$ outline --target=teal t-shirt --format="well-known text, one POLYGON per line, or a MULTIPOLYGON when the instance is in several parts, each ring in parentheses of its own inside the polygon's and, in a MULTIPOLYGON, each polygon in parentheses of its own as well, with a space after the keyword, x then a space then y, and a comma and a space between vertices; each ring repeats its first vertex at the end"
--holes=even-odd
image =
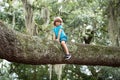
POLYGON ((63 41, 61 40, 66 41, 67 41, 67 36, 64 31, 62 25, 58 25, 60 26, 57 26, 53 28, 53 31, 55 34, 57 40, 58 34, 60 29, 62 29, 60 36, 60 41, 63 41))

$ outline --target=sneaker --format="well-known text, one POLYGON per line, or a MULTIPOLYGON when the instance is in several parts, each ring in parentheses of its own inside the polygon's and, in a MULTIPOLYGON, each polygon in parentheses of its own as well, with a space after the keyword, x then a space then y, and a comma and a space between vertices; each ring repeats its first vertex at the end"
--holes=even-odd
POLYGON ((71 55, 70 54, 66 54, 65 56, 65 60, 67 60, 71 58, 71 55))

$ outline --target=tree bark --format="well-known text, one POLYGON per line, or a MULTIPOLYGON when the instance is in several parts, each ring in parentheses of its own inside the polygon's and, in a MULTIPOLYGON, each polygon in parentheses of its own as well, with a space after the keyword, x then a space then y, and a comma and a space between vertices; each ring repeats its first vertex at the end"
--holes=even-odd
POLYGON ((68 47, 72 56, 70 60, 64 60, 63 55, 64 57, 64 53, 60 45, 57 45, 59 44, 52 41, 42 40, 39 37, 35 36, 31 36, 20 33, 12 30, 13 29, 8 29, 1 21, 0 23, 0 58, 5 59, 9 61, 14 62, 28 64, 36 65, 45 64, 70 64, 87 65, 92 65, 109 66, 120 66, 120 47, 109 47, 105 46, 89 45, 77 43, 67 43, 69 44, 68 47))
POLYGON ((26 32, 30 35, 34 35, 35 25, 33 18, 33 9, 30 3, 30 0, 21 0, 23 4, 24 9, 25 11, 24 10, 25 16, 25 20, 26 32))
POLYGON ((107 12, 108 18, 108 24, 109 22, 108 26, 108 30, 110 38, 111 41, 113 46, 120 46, 120 41, 119 43, 120 37, 119 38, 120 33, 120 29, 119 22, 120 24, 119 17, 120 13, 119 15, 119 9, 120 7, 118 5, 120 4, 119 0, 112 0, 110 2, 109 0, 109 4, 108 7, 106 11, 108 10, 108 14, 107 12))

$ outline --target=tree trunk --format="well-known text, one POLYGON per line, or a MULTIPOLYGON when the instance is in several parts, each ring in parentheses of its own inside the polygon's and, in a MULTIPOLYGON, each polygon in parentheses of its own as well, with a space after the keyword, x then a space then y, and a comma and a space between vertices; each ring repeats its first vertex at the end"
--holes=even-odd
POLYGON ((119 0, 114 1, 116 0, 112 0, 109 2, 108 9, 108 22, 109 20, 108 30, 110 38, 111 41, 113 46, 120 46, 120 41, 119 43, 120 39, 120 35, 119 37, 120 33, 120 28, 119 23, 120 21, 118 20, 119 16, 119 9, 120 7, 116 5, 118 4, 119 6, 119 0))
POLYGON ((0 23, 0 58, 5 59, 9 61, 14 62, 28 64, 38 65, 43 64, 71 64, 88 65, 93 65, 110 66, 120 66, 120 48, 118 47, 109 47, 93 45, 89 45, 76 43, 67 43, 70 45, 68 45, 70 52, 72 56, 70 60, 64 60, 63 55, 64 57, 64 53, 61 51, 63 51, 61 47, 58 43, 56 45, 55 41, 53 44, 53 41, 41 40, 39 37, 35 36, 31 36, 20 33, 7 28, 1 21, 0 23))
POLYGON ((23 4, 24 8, 25 12, 24 10, 25 14, 25 20, 26 32, 31 35, 34 35, 35 24, 33 18, 33 10, 29 0, 21 0, 23 4))

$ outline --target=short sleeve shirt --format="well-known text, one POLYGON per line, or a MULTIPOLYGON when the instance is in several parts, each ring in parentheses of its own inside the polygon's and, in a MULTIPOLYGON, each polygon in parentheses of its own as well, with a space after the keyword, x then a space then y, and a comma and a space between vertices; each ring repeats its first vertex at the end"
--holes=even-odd
POLYGON ((60 26, 57 26, 53 28, 53 32, 54 32, 57 39, 59 31, 61 28, 62 30, 60 36, 60 42, 62 39, 67 40, 67 37, 63 29, 62 25, 58 25, 60 26))

